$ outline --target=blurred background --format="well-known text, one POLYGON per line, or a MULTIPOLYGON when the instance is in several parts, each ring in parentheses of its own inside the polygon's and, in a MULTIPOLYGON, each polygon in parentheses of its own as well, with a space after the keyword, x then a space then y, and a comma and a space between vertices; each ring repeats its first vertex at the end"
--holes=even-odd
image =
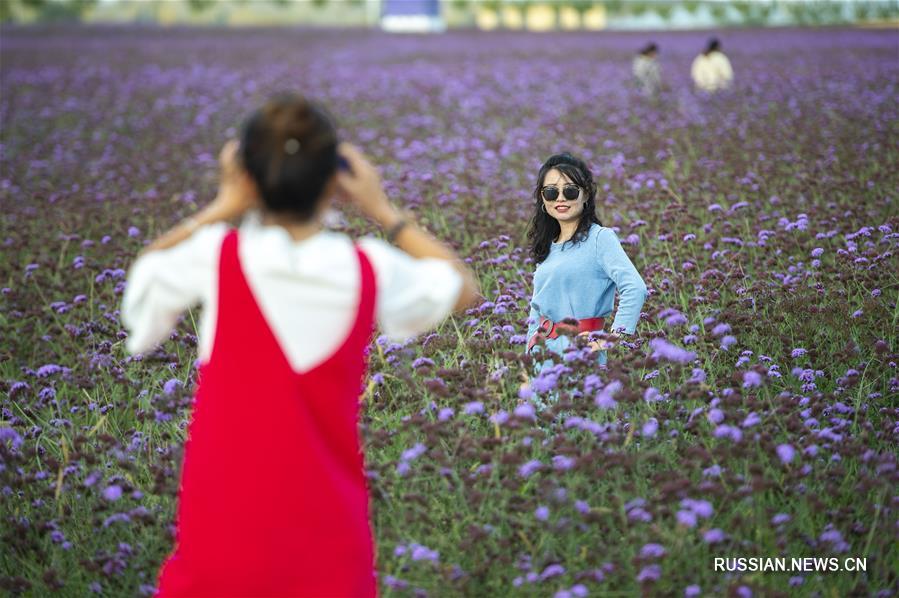
POLYGON ((301 0, 0 0, 0 20, 9 23, 134 23, 167 25, 289 25, 359 27, 378 27, 389 31, 438 32, 451 28, 528 30, 535 31, 570 30, 641 30, 776 26, 856 26, 899 28, 899 0, 734 0, 644 1, 634 0, 301 0))

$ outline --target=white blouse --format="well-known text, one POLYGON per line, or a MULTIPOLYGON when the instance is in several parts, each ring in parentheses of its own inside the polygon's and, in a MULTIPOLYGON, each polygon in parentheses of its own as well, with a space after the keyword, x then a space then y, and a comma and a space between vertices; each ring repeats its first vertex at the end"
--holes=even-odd
MULTIPOLYGON (((295 371, 307 371, 331 355, 346 338, 355 319, 359 300, 361 274, 350 236, 325 230, 301 241, 294 241, 283 227, 262 225, 258 214, 249 214, 240 225, 239 258, 250 288, 262 312, 295 371)), ((228 228, 224 222, 198 228, 190 238, 171 248, 150 252, 140 257, 129 271, 121 312, 122 320, 129 334, 125 345, 130 353, 146 352, 167 337, 185 309, 199 303, 204 307, 198 329, 199 359, 205 362, 211 354, 217 313, 218 265, 221 245, 228 228)), ((434 258, 416 259, 377 238, 363 238, 358 243, 372 264, 376 282, 376 318, 383 333, 395 340, 404 340, 433 328, 452 311, 462 289, 462 277, 448 261, 434 258)))
POLYGON ((729 87, 733 79, 733 71, 730 62, 725 54, 719 51, 714 51, 707 55, 699 54, 694 60, 691 67, 691 75, 696 86, 700 89, 711 92, 729 87))

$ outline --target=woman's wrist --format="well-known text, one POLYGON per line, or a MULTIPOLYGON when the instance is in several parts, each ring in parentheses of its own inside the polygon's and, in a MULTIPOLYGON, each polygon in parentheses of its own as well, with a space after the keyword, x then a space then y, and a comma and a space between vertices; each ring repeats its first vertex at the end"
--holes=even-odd
POLYGON ((395 227, 397 224, 405 219, 402 213, 385 200, 385 204, 374 211, 371 216, 383 230, 388 231, 395 227))
POLYGON ((220 193, 214 200, 203 209, 196 213, 193 217, 199 226, 216 223, 222 221, 230 221, 242 214, 235 208, 235 204, 229 200, 230 199, 220 193))
POLYGON ((215 221, 213 220, 207 220, 206 214, 209 210, 203 210, 196 214, 188 217, 182 220, 171 229, 156 239, 140 251, 139 255, 158 250, 167 249, 174 246, 191 237, 200 226, 215 221))
POLYGON ((410 222, 402 217, 401 219, 397 220, 395 224, 386 230, 386 239, 388 243, 394 244, 397 238, 401 232, 410 222))
POLYGON ((202 224, 196 215, 185 218, 181 223, 187 232, 189 236, 193 234, 202 224))

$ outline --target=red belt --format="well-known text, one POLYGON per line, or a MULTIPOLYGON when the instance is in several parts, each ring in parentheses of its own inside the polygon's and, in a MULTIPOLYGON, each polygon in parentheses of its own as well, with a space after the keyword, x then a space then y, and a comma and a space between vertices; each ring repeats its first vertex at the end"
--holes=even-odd
POLYGON ((604 318, 600 317, 588 318, 577 320, 577 325, 564 322, 553 322, 547 318, 541 316, 537 331, 528 342, 528 352, 538 342, 547 338, 552 339, 556 338, 561 334, 574 334, 593 331, 600 330, 604 327, 604 318))

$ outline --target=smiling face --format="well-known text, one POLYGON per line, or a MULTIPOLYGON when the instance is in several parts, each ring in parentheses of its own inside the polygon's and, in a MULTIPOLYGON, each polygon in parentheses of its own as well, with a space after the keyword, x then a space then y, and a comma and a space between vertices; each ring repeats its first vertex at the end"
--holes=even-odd
POLYGON ((565 194, 566 187, 578 187, 564 174, 556 169, 552 169, 547 172, 541 189, 554 188, 558 191, 556 201, 547 201, 541 190, 541 200, 546 210, 546 213, 560 222, 577 222, 583 212, 585 203, 585 195, 583 189, 577 188, 578 194, 575 199, 569 199, 565 194))

